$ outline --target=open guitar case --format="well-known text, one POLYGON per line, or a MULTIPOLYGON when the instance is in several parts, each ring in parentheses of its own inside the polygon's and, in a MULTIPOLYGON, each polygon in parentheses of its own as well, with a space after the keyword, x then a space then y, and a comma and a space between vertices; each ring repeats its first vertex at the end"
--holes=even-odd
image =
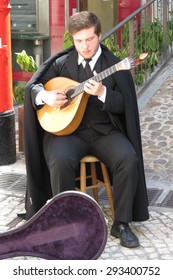
POLYGON ((55 196, 45 205, 30 219, 20 227, 8 231, 0 234, 0 259, 2 259, 19 256, 36 256, 40 258, 62 260, 83 260, 98 259, 105 247, 107 240, 107 224, 103 213, 100 207, 96 201, 88 195, 77 191, 66 191, 55 196))

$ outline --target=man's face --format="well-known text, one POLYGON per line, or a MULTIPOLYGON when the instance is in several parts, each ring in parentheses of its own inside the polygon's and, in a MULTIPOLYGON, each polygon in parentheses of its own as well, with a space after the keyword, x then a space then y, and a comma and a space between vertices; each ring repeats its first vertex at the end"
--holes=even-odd
POLYGON ((95 34, 94 29, 94 27, 93 27, 86 29, 82 29, 81 31, 77 32, 72 36, 73 38, 75 47, 77 51, 80 55, 86 59, 92 58, 95 54, 97 51, 99 45, 99 41, 101 37, 101 33, 99 36, 95 34))

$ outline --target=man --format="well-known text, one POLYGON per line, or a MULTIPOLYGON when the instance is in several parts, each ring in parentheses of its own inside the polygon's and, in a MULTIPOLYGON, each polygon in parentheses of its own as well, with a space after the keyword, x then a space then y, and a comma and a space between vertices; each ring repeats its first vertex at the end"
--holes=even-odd
POLYGON ((98 157, 109 169, 113 179, 113 187, 115 206, 115 220, 111 229, 111 235, 120 238, 121 245, 131 248, 139 246, 139 241, 137 237, 131 230, 129 223, 133 221, 144 221, 148 219, 148 205, 143 164, 139 119, 135 90, 133 80, 129 71, 119 71, 106 78, 101 82, 97 82, 91 79, 84 84, 84 91, 90 95, 83 118, 75 131, 68 135, 58 136, 43 130, 39 124, 36 112, 46 104, 54 108, 64 105, 67 101, 67 97, 62 90, 44 90, 45 83, 55 77, 67 77, 80 83, 88 79, 85 69, 88 59, 92 71, 91 76, 102 71, 119 62, 118 58, 111 53, 104 45, 100 44, 101 32, 100 20, 92 13, 85 11, 75 14, 69 18, 68 30, 74 40, 74 46, 59 53, 50 58, 41 65, 36 73, 27 85, 25 96, 25 150, 27 174, 26 215, 27 220, 34 214, 46 203, 47 199, 63 191, 75 189, 75 179, 81 158, 88 154, 98 157))

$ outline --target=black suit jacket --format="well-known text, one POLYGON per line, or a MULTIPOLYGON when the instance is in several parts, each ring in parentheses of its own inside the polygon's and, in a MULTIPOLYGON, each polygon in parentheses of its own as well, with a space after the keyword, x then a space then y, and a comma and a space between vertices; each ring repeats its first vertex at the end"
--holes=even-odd
MULTIPOLYGON (((36 111, 38 108, 35 104, 35 96, 41 88, 40 81, 43 85, 49 80, 56 76, 61 76, 77 80, 78 76, 77 69, 77 53, 74 47, 71 47, 51 57, 41 65, 26 86, 24 106, 24 127, 25 151, 27 178, 26 209, 26 218, 28 219, 36 213, 46 202, 52 195, 48 171, 43 154, 42 144, 44 132, 40 126, 37 119, 36 111)), ((126 135, 132 144, 137 154, 139 161, 139 176, 138 185, 133 206, 133 221, 142 221, 148 219, 148 204, 144 171, 140 129, 138 109, 135 89, 133 80, 130 71, 119 71, 106 78, 103 82, 107 88, 107 93, 106 102, 102 105, 104 110, 108 112, 113 125, 118 126, 121 131, 126 135), (123 95, 124 107, 124 112, 119 111, 120 106, 116 104, 121 103, 121 94, 123 95)), ((103 63, 102 67, 104 70, 120 61, 116 56, 115 56, 103 45, 101 45, 102 49, 103 63)))

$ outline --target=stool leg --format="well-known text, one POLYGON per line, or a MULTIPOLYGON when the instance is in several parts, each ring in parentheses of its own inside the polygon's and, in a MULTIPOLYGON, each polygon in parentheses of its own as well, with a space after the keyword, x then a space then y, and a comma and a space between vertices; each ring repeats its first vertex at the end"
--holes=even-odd
POLYGON ((86 166, 84 162, 81 162, 80 165, 80 188, 81 192, 87 193, 86 192, 86 166))
POLYGON ((104 180, 106 189, 109 202, 113 218, 114 220, 114 204, 113 193, 112 188, 111 186, 109 177, 107 169, 105 165, 101 162, 101 167, 104 180))
MULTIPOLYGON (((92 184, 92 185, 96 185, 97 183, 96 168, 95 163, 93 162, 90 163, 91 170, 92 184)), ((98 188, 93 188, 93 195, 94 199, 98 202, 98 188)))

